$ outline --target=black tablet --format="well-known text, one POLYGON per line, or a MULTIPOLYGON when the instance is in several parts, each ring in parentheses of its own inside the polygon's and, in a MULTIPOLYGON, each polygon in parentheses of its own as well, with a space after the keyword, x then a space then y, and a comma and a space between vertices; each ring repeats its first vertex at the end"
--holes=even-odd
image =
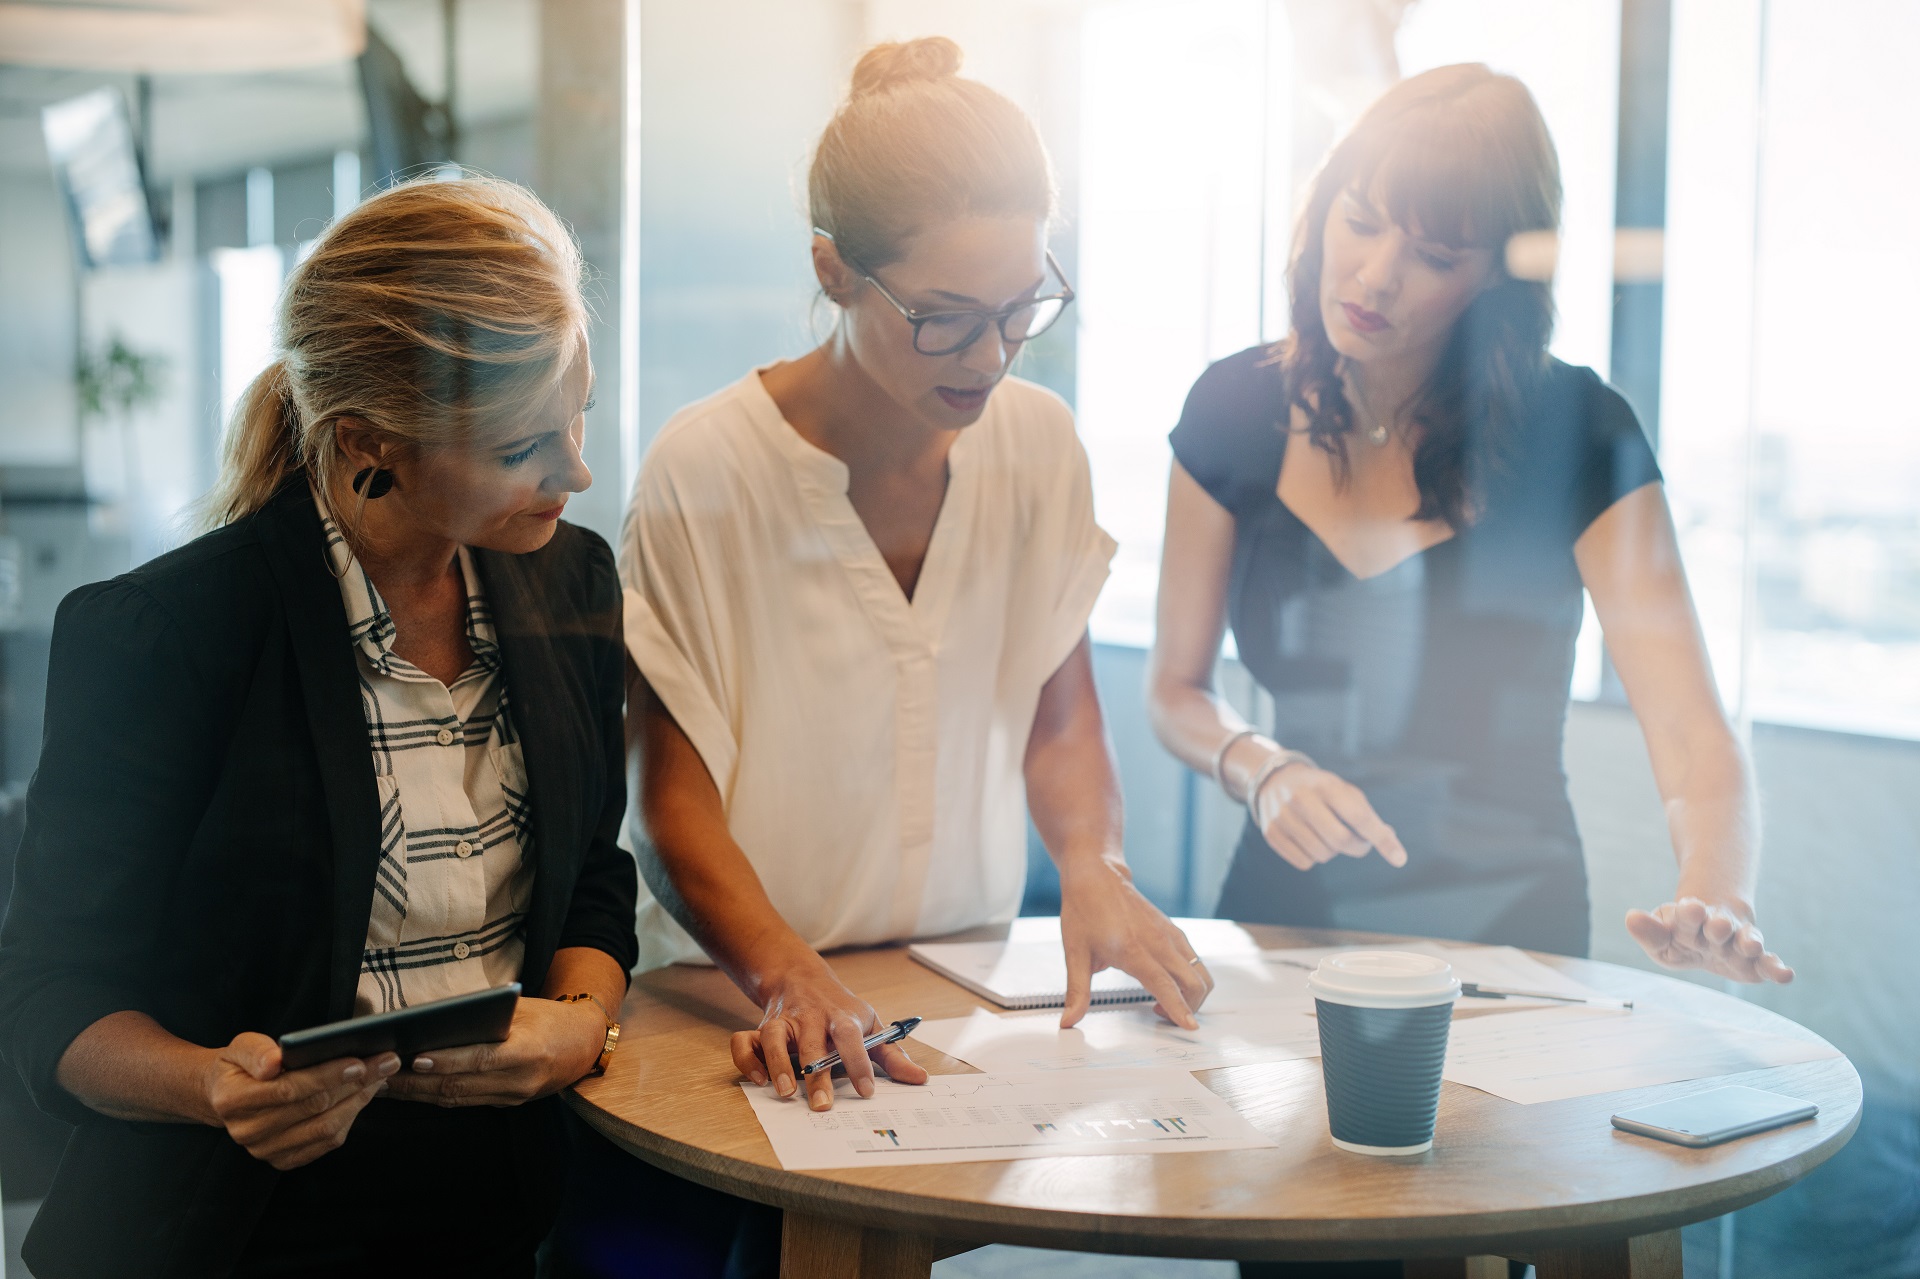
POLYGON ((516 982, 501 987, 300 1030, 279 1037, 284 1070, 293 1070, 344 1057, 371 1057, 391 1050, 405 1059, 432 1049, 504 1041, 522 988, 516 982))

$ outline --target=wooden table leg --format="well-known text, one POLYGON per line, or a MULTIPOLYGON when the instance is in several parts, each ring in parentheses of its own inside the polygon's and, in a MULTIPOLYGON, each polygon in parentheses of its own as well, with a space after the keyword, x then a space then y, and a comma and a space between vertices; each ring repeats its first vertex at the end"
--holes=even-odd
POLYGON ((1533 1256, 1537 1279, 1682 1279, 1681 1238, 1678 1229, 1657 1234, 1559 1249, 1542 1249, 1533 1256))
POLYGON ((932 1238, 871 1229, 841 1221, 789 1211, 784 1214, 780 1274, 782 1279, 928 1279, 934 1259, 943 1252, 932 1238))

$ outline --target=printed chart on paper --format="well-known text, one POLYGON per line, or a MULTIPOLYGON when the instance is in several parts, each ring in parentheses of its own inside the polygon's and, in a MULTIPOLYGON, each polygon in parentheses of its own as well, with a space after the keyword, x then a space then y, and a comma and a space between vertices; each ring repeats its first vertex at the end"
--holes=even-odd
POLYGON ((1274 1145, 1189 1073, 1177 1070, 1112 1070, 1068 1078, 1058 1074, 942 1075, 919 1087, 877 1080, 875 1097, 861 1100, 843 1079, 837 1083, 833 1110, 814 1113, 801 1098, 781 1099, 768 1087, 742 1086, 783 1167, 792 1170, 964 1162, 1075 1155, 1159 1153, 1265 1147, 1274 1145))

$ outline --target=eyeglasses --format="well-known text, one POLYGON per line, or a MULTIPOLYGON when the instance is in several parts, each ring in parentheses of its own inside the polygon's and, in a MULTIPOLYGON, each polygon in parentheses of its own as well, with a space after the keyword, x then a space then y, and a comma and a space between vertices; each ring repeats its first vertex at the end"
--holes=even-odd
MULTIPOLYGON (((1045 255, 1047 265, 1060 282, 1063 291, 996 310, 917 311, 905 305, 870 273, 842 251, 840 258, 867 282, 912 325, 914 350, 930 356, 945 356, 964 350, 980 338, 989 325, 996 325, 1004 341, 1014 346, 1042 335, 1059 319, 1076 294, 1050 250, 1045 255)), ((832 234, 816 227, 813 232, 833 243, 832 234)))

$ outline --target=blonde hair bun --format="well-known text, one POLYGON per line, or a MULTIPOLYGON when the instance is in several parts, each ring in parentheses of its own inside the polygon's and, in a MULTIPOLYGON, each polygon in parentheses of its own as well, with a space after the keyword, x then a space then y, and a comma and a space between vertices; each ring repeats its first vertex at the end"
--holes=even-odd
POLYGON ((882 43, 869 48, 860 58, 853 71, 850 96, 857 97, 890 89, 900 85, 918 81, 939 81, 957 76, 962 62, 962 49, 952 40, 943 36, 928 36, 902 42, 882 43))
POLYGON ((808 174, 808 210, 812 226, 831 234, 841 254, 871 269, 892 264, 918 229, 955 218, 1025 216, 1048 222, 1054 210, 1053 178, 1045 147, 1032 121, 1013 101, 983 83, 958 75, 962 49, 949 38, 935 36, 873 46, 862 55, 853 71, 852 88, 819 138, 808 174))

